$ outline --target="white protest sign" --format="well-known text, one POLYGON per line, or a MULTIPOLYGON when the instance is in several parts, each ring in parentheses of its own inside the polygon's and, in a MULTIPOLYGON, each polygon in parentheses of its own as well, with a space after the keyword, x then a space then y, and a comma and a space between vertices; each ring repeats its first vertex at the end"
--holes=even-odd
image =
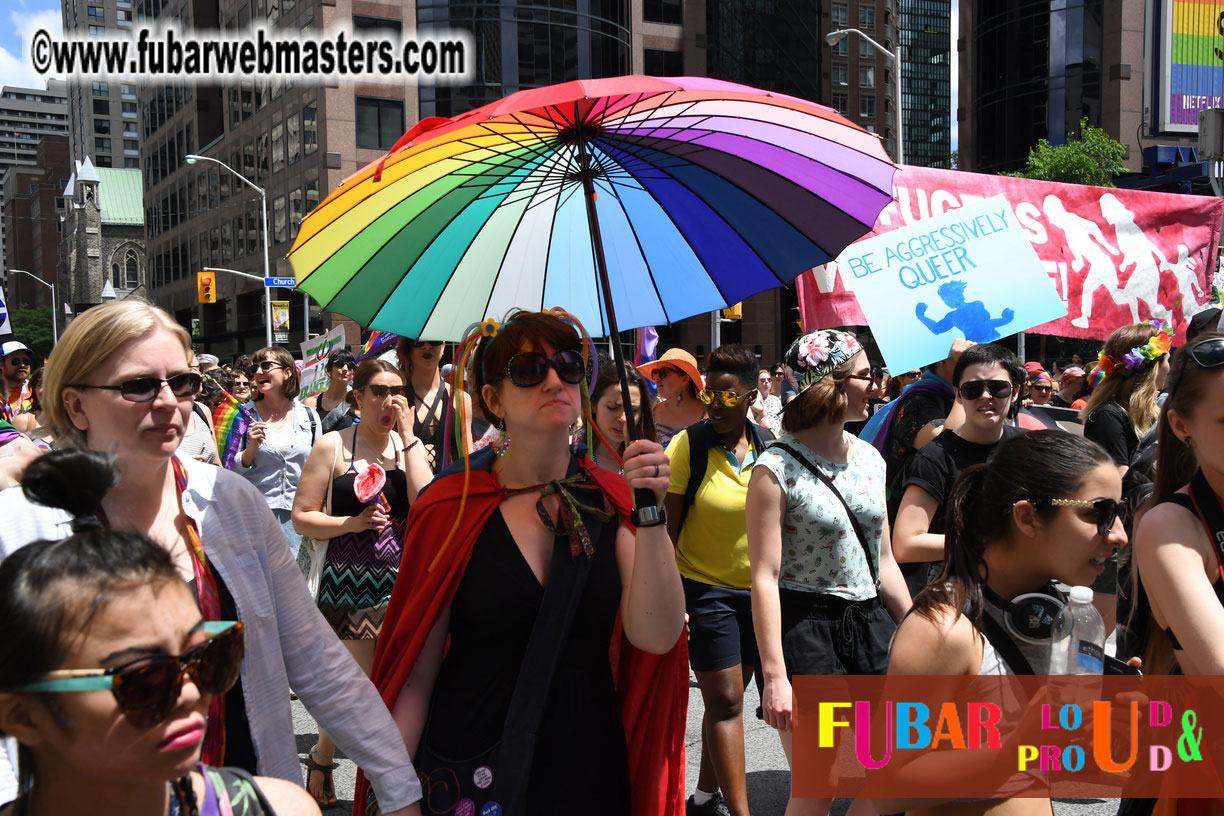
POLYGON ((303 363, 300 379, 299 399, 324 391, 327 387, 329 379, 325 372, 326 361, 330 353, 344 344, 344 326, 336 326, 325 335, 310 340, 301 344, 303 363))
POLYGON ((4 291, 1 287, 0 289, 0 336, 12 333, 7 304, 4 291))
POLYGON ((853 291, 891 372, 912 370, 945 358, 954 338, 987 343, 1066 315, 1066 308, 1004 196, 1000 195, 849 246, 837 259, 844 280, 853 291))

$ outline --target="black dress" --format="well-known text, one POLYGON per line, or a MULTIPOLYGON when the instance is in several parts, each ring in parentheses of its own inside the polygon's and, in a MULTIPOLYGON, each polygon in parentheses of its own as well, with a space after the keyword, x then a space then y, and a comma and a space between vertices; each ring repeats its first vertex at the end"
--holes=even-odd
MULTIPOLYGON (((625 816, 629 811, 629 785, 626 742, 609 659, 609 643, 621 595, 621 583, 612 536, 600 536, 599 522, 585 517, 593 540, 598 542, 585 589, 554 677, 548 706, 542 718, 527 793, 527 813, 545 816, 568 813, 625 816)), ((440 756, 469 757, 477 755, 499 742, 528 640, 545 592, 513 539, 500 511, 496 510, 479 536, 451 606, 450 645, 435 683, 425 741, 440 756)), ((569 549, 569 539, 558 535, 554 546, 569 549)))

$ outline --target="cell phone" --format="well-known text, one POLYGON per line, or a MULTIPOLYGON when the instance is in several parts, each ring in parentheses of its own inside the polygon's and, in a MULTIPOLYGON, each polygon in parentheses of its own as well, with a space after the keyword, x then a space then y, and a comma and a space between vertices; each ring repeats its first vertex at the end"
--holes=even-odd
POLYGON ((1104 675, 1142 675, 1141 670, 1132 666, 1127 663, 1112 656, 1105 655, 1104 670, 1104 675))

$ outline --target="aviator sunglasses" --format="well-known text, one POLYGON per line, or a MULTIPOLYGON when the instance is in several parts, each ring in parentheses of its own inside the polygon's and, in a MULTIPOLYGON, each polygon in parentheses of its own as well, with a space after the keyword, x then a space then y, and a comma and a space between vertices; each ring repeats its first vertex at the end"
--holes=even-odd
POLYGON ((78 384, 70 386, 74 388, 118 391, 124 399, 133 402, 149 402, 155 399, 159 393, 163 384, 169 385, 174 396, 180 399, 191 398, 199 394, 202 386, 202 376, 198 373, 186 372, 163 379, 155 377, 143 377, 127 380, 115 385, 78 384))
POLYGON ((1123 509, 1122 503, 1116 500, 1107 498, 1094 500, 1080 499, 1056 499, 1033 499, 1029 500, 1031 504, 1038 506, 1043 504, 1057 507, 1065 506, 1091 510, 1098 534, 1103 537, 1108 535, 1123 509))
POLYGON ((524 352, 511 357, 507 364, 506 375, 516 387, 533 387, 544 381, 551 367, 562 381, 569 384, 579 384, 587 371, 580 352, 572 350, 562 350, 550 358, 539 352, 524 352))
POLYGON ((962 399, 971 401, 979 399, 987 389, 992 397, 1003 399, 1010 397, 1013 392, 1014 387, 1011 382, 1004 380, 971 380, 962 382, 958 388, 962 399))
POLYGON ((218 695, 228 691, 238 679, 244 652, 243 625, 237 621, 204 622, 203 631, 213 636, 177 655, 152 655, 112 668, 58 670, 48 673, 45 679, 7 690, 16 693, 80 692, 110 689, 121 712, 136 728, 149 729, 168 719, 176 706, 185 678, 189 676, 203 694, 218 695))
POLYGON ((733 407, 737 405, 740 400, 752 393, 756 389, 751 389, 743 394, 737 394, 736 392, 727 390, 719 390, 703 389, 697 392, 698 399, 703 403, 707 405, 713 404, 716 400, 726 407, 733 407))

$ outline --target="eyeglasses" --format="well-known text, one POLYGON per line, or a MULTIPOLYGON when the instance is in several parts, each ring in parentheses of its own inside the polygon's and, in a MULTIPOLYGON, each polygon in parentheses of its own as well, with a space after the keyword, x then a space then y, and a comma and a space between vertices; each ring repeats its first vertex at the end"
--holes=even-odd
POLYGON ((1014 387, 1011 382, 1004 380, 971 380, 960 383, 958 389, 962 399, 969 401, 981 398, 984 392, 988 389, 991 396, 1000 399, 1004 399, 1012 395, 1014 387))
POLYGON ((169 386, 174 396, 180 399, 192 398, 200 392, 202 385, 202 375, 192 372, 185 372, 165 379, 154 377, 144 377, 127 380, 115 385, 78 384, 69 386, 80 389, 92 389, 118 391, 124 399, 133 402, 150 402, 157 398, 163 384, 169 386))
POLYGON ((772 373, 772 377, 776 378, 783 377, 784 375, 784 371, 776 371, 772 373))
POLYGON ((30 367, 32 363, 31 357, 22 357, 20 358, 5 358, 5 363, 17 367, 30 367))
POLYGON ((268 372, 275 368, 285 368, 284 364, 270 360, 266 360, 256 364, 257 371, 268 372))
POLYGON ((233 386, 234 390, 249 388, 250 386, 249 381, 234 381, 233 386))
POLYGON ((80 692, 110 689, 119 709, 136 728, 149 729, 166 720, 172 713, 180 695, 184 679, 189 676, 202 693, 212 695, 224 694, 238 679, 244 652, 243 626, 240 622, 204 622, 204 633, 214 635, 178 655, 157 655, 146 657, 112 668, 61 670, 50 672, 46 678, 8 691, 18 693, 80 692))
POLYGON ((551 367, 562 381, 569 384, 579 384, 587 371, 580 352, 572 350, 561 350, 550 359, 540 352, 528 352, 517 354, 507 362, 506 375, 516 387, 533 387, 544 381, 551 367))
POLYGON ((720 390, 702 389, 696 393, 700 401, 707 405, 712 405, 717 399, 724 407, 733 407, 737 405, 740 400, 752 393, 754 389, 751 389, 743 394, 737 394, 736 392, 728 390, 720 390))
POLYGON ((402 396, 405 392, 404 386, 400 385, 391 386, 378 384, 370 384, 361 389, 368 391, 375 399, 385 399, 389 394, 393 396, 402 396))
POLYGON ((1053 506, 1066 506, 1091 510, 1098 536, 1108 536, 1123 509, 1122 503, 1116 500, 1107 498, 1094 500, 1080 499, 1057 499, 1034 499, 1029 501, 1034 505, 1047 504, 1053 506))
POLYGON ((670 367, 661 367, 655 369, 651 374, 651 379, 658 383, 671 374, 683 374, 678 369, 670 367))
POLYGON ((412 348, 419 348, 424 346, 439 347, 444 345, 444 341, 423 341, 420 340, 412 342, 412 348))

